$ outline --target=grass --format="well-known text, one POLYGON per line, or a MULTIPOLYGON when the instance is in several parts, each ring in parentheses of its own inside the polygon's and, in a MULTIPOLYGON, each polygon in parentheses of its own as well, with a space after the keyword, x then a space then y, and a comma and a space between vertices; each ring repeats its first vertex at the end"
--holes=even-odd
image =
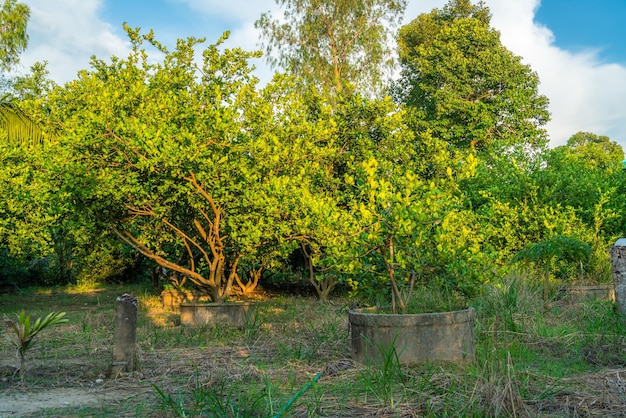
POLYGON ((520 277, 502 281, 472 303, 478 316, 475 325, 477 361, 465 366, 429 364, 417 367, 403 367, 391 351, 380 365, 359 365, 349 359, 349 332, 346 313, 351 301, 338 296, 325 305, 310 297, 269 296, 242 329, 222 326, 193 328, 180 325, 176 311, 163 309, 157 294, 140 286, 109 286, 97 289, 28 289, 22 293, 0 296, 0 313, 12 314, 24 310, 35 318, 53 310, 67 312, 68 323, 48 330, 29 354, 29 374, 23 383, 10 374, 10 366, 15 364, 14 349, 5 330, 0 335, 0 406, 10 398, 23 397, 25 407, 40 404, 40 409, 23 411, 22 416, 156 417, 201 416, 229 417, 398 416, 462 417, 471 416, 530 416, 553 417, 580 416, 620 416, 626 402, 625 327, 612 302, 592 301, 574 304, 562 300, 545 303, 541 289, 533 289, 520 277), (140 300, 137 337, 139 371, 112 380, 104 378, 111 359, 115 298, 124 293, 136 294, 140 300), (54 387, 70 405, 40 403, 38 396, 54 387))

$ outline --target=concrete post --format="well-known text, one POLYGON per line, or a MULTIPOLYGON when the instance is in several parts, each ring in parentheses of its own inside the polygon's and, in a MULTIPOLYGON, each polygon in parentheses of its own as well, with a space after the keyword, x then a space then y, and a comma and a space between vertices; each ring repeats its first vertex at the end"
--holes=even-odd
POLYGON ((616 241, 615 245, 610 248, 610 255, 612 266, 612 273, 614 285, 616 303, 619 310, 622 314, 626 314, 626 239, 621 238, 616 241))
POLYGON ((131 372, 135 370, 135 352, 136 334, 138 298, 127 293, 116 299, 116 309, 113 354, 109 377, 113 379, 117 378, 121 372, 131 372))

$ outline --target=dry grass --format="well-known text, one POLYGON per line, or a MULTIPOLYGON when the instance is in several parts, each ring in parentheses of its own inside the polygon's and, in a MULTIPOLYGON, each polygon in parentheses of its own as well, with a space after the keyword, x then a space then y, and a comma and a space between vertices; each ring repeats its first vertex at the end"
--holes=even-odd
MULTIPOLYGON (((339 417, 506 416, 515 417, 626 417, 626 371, 618 362, 621 348, 610 344, 620 339, 593 339, 592 329, 559 329, 565 321, 573 322, 597 313, 598 309, 568 305, 548 308, 540 317, 518 309, 513 317, 518 325, 517 331, 507 330, 501 322, 486 316, 478 317, 477 336, 481 348, 476 364, 465 367, 431 365, 412 368, 400 368, 396 371, 397 381, 373 381, 371 368, 352 362, 349 357, 349 332, 346 312, 350 301, 339 299, 323 305, 313 298, 266 295, 259 305, 257 319, 242 329, 180 326, 177 312, 161 308, 159 297, 139 292, 140 304, 137 350, 139 370, 113 380, 105 378, 111 358, 115 296, 133 289, 117 288, 87 293, 52 292, 36 294, 0 296, 2 311, 11 314, 24 308, 36 316, 55 310, 67 311, 71 322, 41 334, 41 340, 28 356, 28 374, 24 385, 13 375, 11 367, 16 365, 9 334, 3 331, 0 337, 0 416, 9 415, 9 401, 23 399, 23 410, 18 416, 141 416, 162 417, 177 416, 175 410, 163 404, 153 385, 173 399, 182 401, 190 417, 194 411, 193 394, 218 397, 226 407, 256 406, 257 416, 272 416, 321 372, 319 381, 299 397, 284 415, 294 417, 318 416, 339 417), (56 404, 37 397, 47 392, 59 394, 59 389, 70 404, 56 404), (393 405, 375 395, 376 385, 392 388, 393 405), (580 372, 567 366, 573 351, 577 349, 580 372)), ((601 316, 593 321, 605 321, 601 316)))

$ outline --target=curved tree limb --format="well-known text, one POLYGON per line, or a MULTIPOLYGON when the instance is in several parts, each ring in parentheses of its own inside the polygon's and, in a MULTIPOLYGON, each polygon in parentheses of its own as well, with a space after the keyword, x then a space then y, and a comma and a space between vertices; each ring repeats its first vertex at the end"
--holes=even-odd
POLYGON ((195 271, 185 268, 162 257, 156 254, 151 250, 136 239, 133 235, 126 231, 121 232, 116 227, 112 227, 112 231, 125 242, 140 253, 145 256, 155 261, 155 262, 163 267, 167 268, 187 276, 193 282, 199 286, 204 287, 213 287, 217 284, 214 281, 212 282, 195 271))

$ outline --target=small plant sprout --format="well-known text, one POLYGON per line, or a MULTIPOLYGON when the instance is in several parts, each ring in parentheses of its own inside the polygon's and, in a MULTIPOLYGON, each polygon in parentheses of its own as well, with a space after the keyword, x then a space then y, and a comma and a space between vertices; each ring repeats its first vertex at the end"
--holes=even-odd
POLYGON ((13 343, 17 346, 17 354, 20 363, 19 368, 20 377, 23 381, 25 369, 24 366, 26 352, 33 346, 34 338, 43 330, 52 325, 57 325, 68 322, 68 319, 64 318, 66 312, 51 312, 44 318, 38 318, 31 326, 31 318, 22 311, 15 320, 9 318, 5 316, 5 321, 13 331, 18 341, 13 343))

